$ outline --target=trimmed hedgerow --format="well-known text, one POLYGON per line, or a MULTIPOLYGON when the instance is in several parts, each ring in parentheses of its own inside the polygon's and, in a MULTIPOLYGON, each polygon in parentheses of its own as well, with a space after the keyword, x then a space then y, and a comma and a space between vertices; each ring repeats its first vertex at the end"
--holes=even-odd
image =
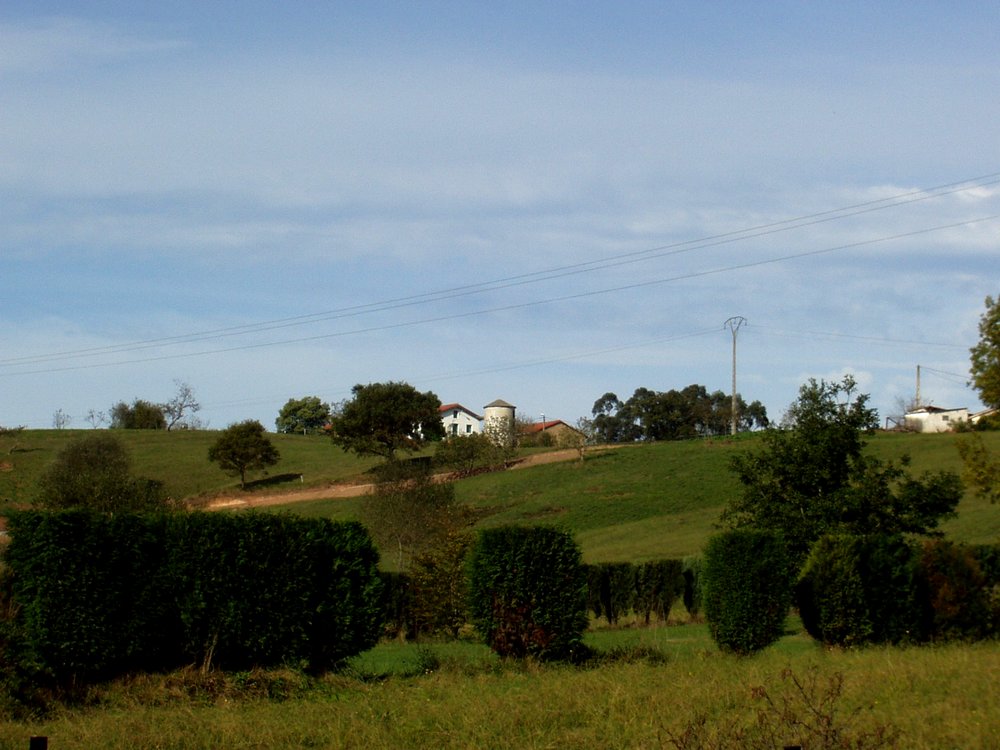
POLYGON ((193 663, 230 669, 290 664, 320 671, 376 644, 381 621, 377 553, 360 524, 260 514, 101 515, 80 510, 54 513, 15 513, 8 518, 11 540, 6 556, 15 615, 7 630, 26 664, 60 682, 82 683, 123 673, 171 668, 193 663))
POLYGON ((155 595, 156 587, 161 585, 163 518, 124 514, 106 515, 81 510, 49 513, 12 513, 7 521, 11 539, 4 559, 10 575, 15 618, 7 632, 19 641, 20 658, 56 680, 85 681, 109 677, 132 668, 160 664, 167 650, 154 637, 170 631, 170 615, 167 602, 155 595))
POLYGON ((682 569, 684 581, 684 588, 683 599, 686 610, 691 617, 695 617, 701 614, 703 598, 702 574, 703 568, 703 559, 699 556, 689 556, 682 559, 682 569))
POLYGON ((597 618, 602 616, 611 624, 616 623, 620 617, 632 611, 636 596, 636 569, 631 563, 600 563, 584 566, 587 582, 587 605, 597 618))
POLYGON ((659 620, 666 621, 674 604, 684 591, 684 580, 681 560, 668 559, 644 563, 635 567, 635 587, 636 591, 634 609, 637 614, 643 617, 648 625, 653 614, 659 620))
POLYGON ((791 601, 790 559, 783 538, 773 532, 751 529, 736 529, 711 537, 705 549, 703 574, 705 615, 713 638, 721 650, 747 656, 766 647, 781 637, 791 601))
POLYGON ((523 658, 529 656, 541 659, 568 659, 582 652, 582 638, 587 625, 587 580, 581 561, 580 550, 570 533, 551 527, 511 527, 489 528, 480 532, 472 549, 469 565, 469 609, 473 624, 493 651, 502 656, 523 658))
POLYGON ((795 598, 804 627, 815 638, 827 644, 849 646, 870 643, 892 643, 921 640, 926 635, 927 611, 912 547, 901 537, 893 535, 827 535, 819 539, 813 546, 796 584, 795 598))

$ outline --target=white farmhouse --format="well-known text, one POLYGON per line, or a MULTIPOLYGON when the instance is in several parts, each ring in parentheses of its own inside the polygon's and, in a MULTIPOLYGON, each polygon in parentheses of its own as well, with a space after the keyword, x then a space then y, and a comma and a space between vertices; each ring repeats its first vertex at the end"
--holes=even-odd
POLYGON ((905 414, 904 421, 906 428, 917 432, 928 433, 948 432, 954 430, 957 424, 967 422, 969 418, 969 413, 967 408, 948 409, 934 406, 922 406, 905 414))
POLYGON ((482 429, 483 417, 475 413, 458 403, 444 404, 439 409, 446 436, 462 436, 481 433, 482 429))

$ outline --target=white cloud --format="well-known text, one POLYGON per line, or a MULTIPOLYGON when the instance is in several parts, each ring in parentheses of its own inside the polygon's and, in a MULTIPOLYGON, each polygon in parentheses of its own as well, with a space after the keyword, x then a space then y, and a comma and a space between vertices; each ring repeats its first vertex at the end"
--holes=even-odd
POLYGON ((186 44, 179 40, 139 36, 114 24, 95 22, 67 16, 56 16, 25 22, 0 22, 0 76, 7 74, 31 74, 71 69, 184 48, 186 44))

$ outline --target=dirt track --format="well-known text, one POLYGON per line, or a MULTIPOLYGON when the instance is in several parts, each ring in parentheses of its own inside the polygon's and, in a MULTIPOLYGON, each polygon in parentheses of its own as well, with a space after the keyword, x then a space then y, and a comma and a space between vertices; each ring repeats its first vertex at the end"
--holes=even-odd
MULTIPOLYGON (((370 482, 360 484, 334 484, 295 491, 265 494, 243 494, 214 497, 204 507, 209 510, 240 508, 251 508, 286 504, 314 500, 347 498, 360 496, 369 492, 373 486, 370 482)), ((535 454, 524 458, 511 466, 509 470, 515 470, 550 463, 573 460, 579 458, 579 453, 574 449, 568 449, 535 454)))

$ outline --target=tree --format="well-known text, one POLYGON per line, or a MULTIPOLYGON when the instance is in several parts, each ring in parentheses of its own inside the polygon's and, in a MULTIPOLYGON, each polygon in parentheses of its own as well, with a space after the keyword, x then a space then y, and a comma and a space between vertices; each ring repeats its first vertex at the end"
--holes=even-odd
POLYGON ((257 420, 247 420, 229 426, 209 449, 208 459, 219 464, 220 468, 231 475, 240 477, 241 488, 245 488, 247 470, 260 470, 277 463, 280 458, 280 454, 267 437, 263 426, 257 420))
POLYGON ((864 455, 865 435, 877 426, 877 412, 868 406, 867 394, 854 395, 855 381, 848 375, 839 383, 811 380, 800 388, 798 400, 790 407, 781 428, 770 428, 762 435, 763 449, 732 457, 731 468, 743 487, 723 512, 723 520, 732 527, 755 528, 782 532, 797 564, 802 562, 812 542, 825 533, 900 533, 933 534, 940 520, 953 514, 962 493, 961 480, 952 472, 925 473, 916 479, 908 471, 909 458, 904 456, 899 464, 864 455))
POLYGON ((981 435, 975 433, 956 440, 957 448, 964 464, 963 478, 973 488, 976 495, 993 503, 1000 501, 1000 457, 993 455, 986 446, 981 435))
MULTIPOLYGON (((695 437, 728 434, 731 428, 732 398, 721 391, 709 393, 704 385, 692 384, 679 391, 658 392, 644 387, 637 388, 629 399, 623 403, 614 393, 606 393, 594 403, 590 425, 599 441, 612 443, 619 442, 689 439, 695 437)), ((738 425, 742 431, 767 426, 768 421, 765 407, 758 400, 747 406, 742 397, 737 393, 737 411, 740 416, 738 425)))
POLYGON ((380 456, 389 461, 395 460, 397 451, 418 452, 430 442, 444 438, 444 427, 439 414, 440 400, 430 391, 421 393, 405 382, 388 382, 354 386, 352 390, 353 398, 344 404, 340 414, 331 421, 333 442, 347 451, 352 451, 361 456, 369 455, 380 456))
POLYGON ((66 429, 70 424, 72 420, 71 416, 67 414, 60 407, 54 414, 52 424, 55 429, 66 429))
POLYGON ((979 322, 980 341, 971 349, 971 367, 972 379, 970 384, 979 392, 981 401, 990 408, 1000 408, 1000 295, 995 299, 987 295, 985 302, 986 309, 979 322))
MULTIPOLYGON (((465 557, 472 540, 471 532, 474 516, 468 507, 457 502, 453 484, 434 481, 427 464, 412 462, 393 462, 380 468, 375 489, 361 501, 361 518, 384 556, 394 558, 396 570, 409 574, 412 585, 414 630, 427 632, 444 631, 455 634, 464 621, 465 557)), ((455 437, 451 442, 464 443, 470 438, 455 437)))
POLYGON ((313 434, 321 431, 331 422, 331 406, 316 396, 307 396, 299 399, 289 399, 280 411, 275 423, 277 432, 288 434, 313 434))
POLYGON ((199 420, 194 416, 201 408, 200 403, 196 400, 193 390, 189 384, 179 380, 174 381, 177 391, 172 399, 159 407, 165 419, 165 427, 168 431, 176 427, 187 429, 198 429, 201 425, 199 420))
POLYGON ((162 406, 148 401, 136 398, 130 406, 122 401, 114 405, 111 410, 111 421, 110 425, 112 429, 166 429, 167 421, 162 406))
POLYGON ((50 509, 85 508, 105 512, 152 510, 165 507, 166 502, 161 482, 131 476, 131 459, 121 443, 114 435, 105 433, 90 435, 70 442, 56 457, 40 481, 40 506, 50 509))

